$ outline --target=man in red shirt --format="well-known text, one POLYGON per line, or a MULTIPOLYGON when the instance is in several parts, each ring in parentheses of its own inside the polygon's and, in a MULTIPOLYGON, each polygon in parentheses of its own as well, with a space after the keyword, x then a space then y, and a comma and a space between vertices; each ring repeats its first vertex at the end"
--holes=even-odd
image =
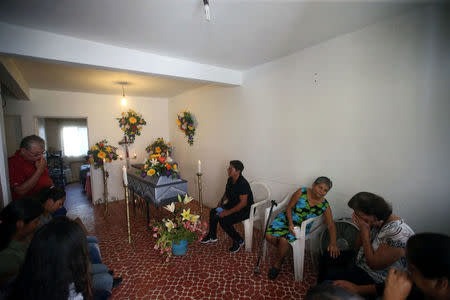
POLYGON ((54 185, 49 175, 46 162, 44 158, 45 148, 45 141, 37 135, 26 136, 21 142, 20 147, 13 156, 8 159, 8 163, 10 180, 10 184, 13 200, 24 197, 30 197, 37 193, 41 188, 54 185))

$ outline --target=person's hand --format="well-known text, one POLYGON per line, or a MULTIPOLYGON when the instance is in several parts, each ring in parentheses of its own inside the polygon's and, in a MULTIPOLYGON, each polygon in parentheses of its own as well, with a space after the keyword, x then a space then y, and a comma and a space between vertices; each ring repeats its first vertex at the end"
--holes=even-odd
POLYGON ((344 280, 337 280, 333 282, 333 285, 341 287, 354 293, 358 294, 358 286, 355 284, 351 282, 344 280))
POLYGON ((288 226, 289 230, 291 233, 291 234, 295 236, 294 226, 293 223, 290 223, 288 226))
POLYGON ((390 299, 401 300, 406 299, 410 292, 412 287, 412 282, 409 278, 408 274, 406 272, 392 268, 389 271, 386 281, 384 293, 383 300, 392 300, 390 299))
POLYGON ((337 246, 337 245, 330 244, 327 249, 329 253, 332 258, 336 258, 340 255, 340 251, 338 247, 337 246))
POLYGON ((46 162, 43 156, 41 156, 41 158, 35 162, 35 166, 38 173, 39 172, 41 175, 47 166, 46 162))
POLYGON ((357 225, 360 231, 363 232, 367 231, 368 233, 370 230, 370 225, 362 219, 357 216, 354 211, 354 213, 352 215, 352 220, 355 225, 357 225))

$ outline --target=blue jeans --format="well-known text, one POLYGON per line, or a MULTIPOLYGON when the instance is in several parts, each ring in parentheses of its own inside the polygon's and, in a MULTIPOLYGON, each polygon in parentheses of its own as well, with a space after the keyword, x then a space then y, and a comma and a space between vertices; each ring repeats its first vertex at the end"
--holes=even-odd
POLYGON ((108 267, 102 264, 91 264, 91 272, 93 275, 93 280, 92 282, 94 290, 101 291, 105 290, 106 291, 111 292, 113 283, 113 279, 112 275, 108 273, 108 267))

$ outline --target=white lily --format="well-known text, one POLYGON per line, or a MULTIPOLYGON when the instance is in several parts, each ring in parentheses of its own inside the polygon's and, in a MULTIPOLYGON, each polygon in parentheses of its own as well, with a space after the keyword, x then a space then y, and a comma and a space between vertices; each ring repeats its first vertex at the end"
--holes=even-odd
POLYGON ((170 156, 165 160, 170 163, 171 162, 173 162, 173 160, 170 156))
POLYGON ((165 223, 166 228, 167 227, 169 233, 174 227, 174 222, 173 224, 172 220, 168 219, 170 220, 167 220, 165 223))
POLYGON ((157 164, 159 162, 155 159, 153 159, 149 162, 151 162, 152 166, 157 164))
POLYGON ((183 202, 185 204, 187 204, 193 200, 193 197, 191 197, 186 194, 184 199, 183 202))
POLYGON ((175 210, 175 204, 173 201, 172 203, 165 206, 164 207, 164 208, 173 213, 175 210))

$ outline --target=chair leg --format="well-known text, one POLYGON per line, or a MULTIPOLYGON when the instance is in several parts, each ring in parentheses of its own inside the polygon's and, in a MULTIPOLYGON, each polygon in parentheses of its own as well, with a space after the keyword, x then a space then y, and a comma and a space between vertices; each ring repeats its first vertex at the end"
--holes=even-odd
POLYGON ((305 244, 305 240, 303 239, 301 240, 297 240, 292 244, 293 248, 294 267, 295 279, 295 280, 300 282, 303 281, 304 260, 305 244))
POLYGON ((248 219, 243 221, 244 225, 245 243, 245 251, 250 252, 251 252, 252 248, 252 244, 253 228, 253 223, 248 219))

